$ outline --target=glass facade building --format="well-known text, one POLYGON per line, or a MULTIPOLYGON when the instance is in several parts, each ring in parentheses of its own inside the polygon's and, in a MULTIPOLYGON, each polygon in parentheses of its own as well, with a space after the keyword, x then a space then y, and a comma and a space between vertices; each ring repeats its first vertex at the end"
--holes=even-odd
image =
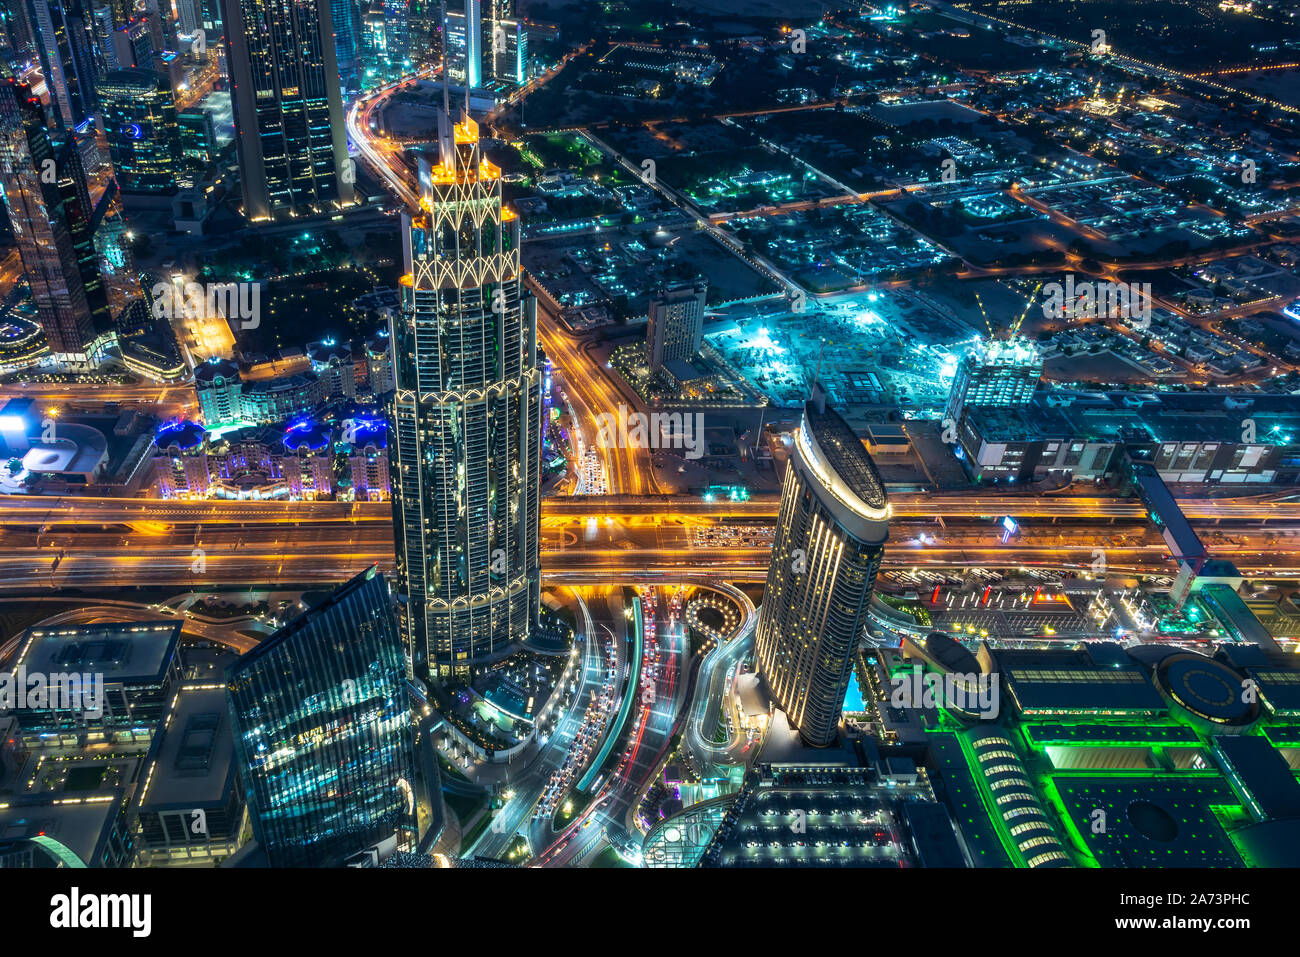
POLYGON ((59 171, 42 104, 28 85, 15 80, 0 64, 0 189, 37 313, 38 320, 46 336, 50 352, 75 364, 89 363, 96 334, 92 313, 81 271, 81 263, 67 219, 58 183, 59 171))
POLYGON ((868 609, 888 533, 890 510, 883 481, 864 446, 842 417, 815 401, 807 403, 785 477, 756 640, 758 667, 777 707, 784 711, 806 744, 824 747, 834 742, 856 650, 865 632, 868 609))
POLYGON ((330 0, 221 0, 245 217, 254 222, 326 211, 353 202, 355 176, 350 174, 330 0))
POLYGON ((456 83, 474 88, 482 85, 482 68, 483 62, 482 31, 483 23, 481 3, 477 0, 465 0, 463 11, 445 9, 444 28, 446 47, 447 76, 456 83))
POLYGON ((403 655, 384 578, 372 567, 335 591, 327 600, 298 617, 237 661, 228 675, 227 696, 234 729, 236 758, 256 837, 274 867, 339 866, 352 854, 395 836, 400 847, 412 845, 416 839, 414 721, 410 708, 403 655))
POLYGON ((334 36, 337 66, 342 86, 345 90, 355 87, 357 79, 361 49, 361 11, 358 0, 331 0, 331 11, 334 28, 334 36))
POLYGON ((95 227, 93 206, 86 173, 75 137, 68 135, 56 148, 57 183, 65 220, 77 259, 91 317, 92 328, 97 337, 107 334, 113 327, 113 318, 106 289, 101 274, 99 256, 94 240, 95 227))
POLYGON ((171 195, 175 193, 181 164, 180 133, 174 94, 166 75, 149 70, 129 69, 110 72, 101 84, 105 132, 115 173, 123 194, 171 195))
POLYGON ((501 203, 501 173, 481 152, 477 124, 466 114, 455 126, 443 115, 438 166, 420 160, 421 209, 403 220, 406 273, 401 282, 402 308, 391 320, 395 387, 388 400, 390 469, 402 627, 416 674, 443 673, 501 653, 526 636, 537 618, 540 593, 539 510, 542 417, 535 300, 521 289, 518 217, 501 203))
POLYGON ((79 0, 28 0, 31 22, 36 25, 36 40, 42 68, 50 94, 52 110, 60 126, 70 129, 82 127, 91 117, 97 106, 92 31, 88 27, 89 16, 79 0))

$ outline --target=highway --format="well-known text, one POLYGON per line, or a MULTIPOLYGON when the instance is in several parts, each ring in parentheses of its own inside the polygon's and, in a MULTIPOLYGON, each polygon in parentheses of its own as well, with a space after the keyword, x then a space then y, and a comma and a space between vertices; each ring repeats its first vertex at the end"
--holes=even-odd
MULTIPOLYGON (((0 525, 123 523, 144 520, 193 524, 364 522, 391 524, 391 507, 384 502, 172 500, 117 497, 0 495, 0 525)), ((893 517, 938 519, 995 518, 1010 514, 1019 519, 1082 520, 1146 519, 1146 509, 1137 499, 1106 496, 1043 494, 1008 494, 973 490, 969 493, 890 492, 893 517)), ((779 503, 778 495, 756 495, 747 501, 707 501, 698 496, 662 494, 551 497, 542 501, 542 518, 631 520, 650 516, 665 524, 688 518, 708 521, 749 519, 774 521, 779 503)), ((1179 505, 1192 522, 1232 522, 1300 524, 1300 492, 1295 497, 1179 498, 1179 505)))
POLYGON ((469 849, 462 848, 462 855, 503 858, 514 838, 528 823, 554 772, 563 765, 595 693, 602 685, 606 669, 604 649, 606 644, 598 639, 588 605, 580 594, 573 595, 582 623, 575 638, 575 654, 582 656, 576 675, 579 685, 569 706, 556 722, 553 733, 536 749, 525 753, 520 769, 507 778, 510 796, 494 816, 492 823, 469 849))
MULTIPOLYGON (((0 594, 75 587, 93 589, 139 586, 282 586, 343 581, 371 563, 390 570, 393 563, 392 530, 387 503, 355 507, 347 503, 202 503, 99 499, 76 521, 75 499, 0 501, 0 594)), ((1129 517, 1078 516, 1073 508, 1045 520, 1024 517, 1034 508, 1019 509, 1020 534, 1003 542, 1001 523, 987 514, 951 515, 940 525, 935 516, 895 518, 885 556, 886 568, 1037 567, 1095 569, 1099 551, 1109 573, 1172 575, 1176 570, 1158 530, 1123 503, 1129 517)), ((732 524, 701 517, 635 514, 626 518, 562 517, 542 520, 542 562, 547 581, 566 574, 585 575, 584 582, 599 583, 601 573, 633 581, 703 569, 720 578, 754 581, 765 577, 772 533, 770 520, 751 518, 732 524)), ((1244 573, 1266 577, 1300 574, 1300 521, 1294 503, 1229 502, 1208 503, 1192 524, 1211 553, 1230 556, 1244 573), (1278 517, 1266 525, 1254 517, 1261 508, 1278 517)))
POLYGON ((640 797, 647 791, 668 753, 688 689, 689 649, 681 620, 680 591, 673 589, 677 600, 667 599, 662 589, 643 589, 644 626, 646 631, 646 646, 639 705, 624 753, 616 768, 601 785, 590 806, 567 827, 560 837, 533 860, 533 866, 581 866, 589 863, 607 843, 639 853, 640 839, 629 827, 640 797))
POLYGON ((752 650, 758 617, 757 610, 746 594, 733 586, 725 586, 719 589, 742 608, 742 619, 739 627, 727 641, 712 648, 702 660, 683 740, 686 753, 690 758, 699 777, 704 779, 717 775, 717 765, 743 763, 746 737, 736 725, 725 744, 714 744, 712 737, 734 686, 740 665, 752 650))

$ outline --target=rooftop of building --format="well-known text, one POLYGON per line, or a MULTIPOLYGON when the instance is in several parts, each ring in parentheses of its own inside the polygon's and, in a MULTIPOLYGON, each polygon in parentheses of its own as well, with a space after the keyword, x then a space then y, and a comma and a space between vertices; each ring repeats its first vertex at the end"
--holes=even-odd
POLYGON ((318 618, 327 609, 340 604, 379 574, 377 566, 372 565, 330 593, 328 597, 283 626, 233 663, 230 670, 231 677, 247 668, 254 662, 278 648, 318 618))
POLYGON ((1300 816, 1300 785, 1286 760, 1266 737, 1255 735, 1221 735, 1214 738, 1214 750, 1216 759, 1227 774, 1247 793, 1262 817, 1269 819, 1282 819, 1300 816))
POLYGON ((884 482, 862 441, 839 413, 832 410, 823 410, 810 401, 805 408, 805 422, 826 460, 826 464, 856 497, 872 509, 885 509, 888 504, 884 482))
POLYGON ((328 364, 334 362, 343 363, 350 362, 352 358, 352 349, 349 343, 331 338, 321 340, 308 343, 306 348, 309 359, 314 363, 328 364))
POLYGON ((1220 442, 1242 444, 1243 420, 1253 418, 1259 444, 1300 445, 1300 402, 1292 395, 1234 394, 1200 392, 1116 392, 1094 393, 1039 389, 1026 409, 971 409, 968 414, 974 417, 987 441, 1083 438, 1092 441, 1220 442))
MULTIPOLYGON (((97 866, 105 843, 122 806, 124 791, 121 787, 76 797, 58 793, 18 798, 0 805, 0 843, 44 838, 67 849, 84 865, 97 866)), ((53 846, 52 851, 57 854, 59 849, 53 846)))
POLYGON ((196 386, 213 384, 220 380, 238 380, 240 376, 239 366, 233 360, 217 357, 213 357, 205 362, 199 363, 194 370, 194 377, 196 386))
POLYGON ((154 811, 202 808, 225 802, 234 783, 233 740, 226 700, 225 683, 220 681, 194 685, 185 685, 179 691, 163 731, 154 738, 150 751, 148 784, 137 800, 137 811, 154 811))
POLYGON ((28 672, 56 673, 85 672, 101 674, 106 683, 161 681, 175 656, 181 630, 181 621, 75 624, 29 628, 21 643, 15 664, 24 666, 28 672))

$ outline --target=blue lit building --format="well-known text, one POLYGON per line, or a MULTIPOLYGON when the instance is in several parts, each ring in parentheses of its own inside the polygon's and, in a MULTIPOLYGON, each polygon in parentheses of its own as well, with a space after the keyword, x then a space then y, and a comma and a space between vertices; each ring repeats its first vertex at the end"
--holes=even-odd
POLYGON ((152 70, 126 69, 110 72, 101 83, 100 92, 104 114, 104 127, 117 180, 126 204, 144 195, 169 197, 175 193, 181 161, 181 144, 174 93, 167 77, 152 70))
POLYGON ((228 676, 227 695, 235 736, 236 758, 256 837, 273 867, 340 866, 349 855, 394 839, 402 850, 414 845, 417 835, 414 724, 407 695, 404 657, 383 577, 372 566, 238 660, 228 676))
POLYGON ((356 87, 359 60, 361 49, 361 15, 358 0, 331 0, 330 4, 334 28, 334 40, 337 64, 341 83, 345 90, 356 87))

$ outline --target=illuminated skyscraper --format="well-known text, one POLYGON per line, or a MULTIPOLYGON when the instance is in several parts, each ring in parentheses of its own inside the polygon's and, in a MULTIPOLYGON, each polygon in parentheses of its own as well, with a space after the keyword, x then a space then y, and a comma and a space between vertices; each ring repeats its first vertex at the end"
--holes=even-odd
POLYGON ((106 5, 93 5, 91 9, 90 27, 94 46, 94 56, 98 75, 102 76, 111 70, 120 68, 113 37, 116 28, 113 18, 112 8, 106 5))
POLYGON ((439 55, 437 38, 441 27, 441 4, 430 0, 410 0, 408 7, 409 54, 414 69, 421 69, 435 64, 439 55))
POLYGON ((824 401, 807 402, 786 473, 756 639, 758 667, 777 707, 784 711, 807 744, 823 746, 833 743, 851 673, 853 655, 865 633, 868 608, 888 533, 890 510, 883 482, 864 445, 838 413, 825 410, 824 401))
POLYGON ((489 0, 488 14, 483 25, 484 45, 487 51, 486 70, 492 79, 512 84, 524 83, 527 67, 527 32, 522 21, 513 16, 513 0, 489 0))
POLYGON ((80 0, 28 0, 31 21, 36 27, 35 38, 55 117, 59 125, 71 129, 83 126, 97 106, 93 49, 93 31, 88 28, 89 14, 83 8, 80 0))
POLYGON ((348 160, 330 0, 221 0, 244 202, 243 214, 252 222, 321 211, 352 202, 354 177, 348 160))
POLYGON ((104 127, 116 178, 125 204, 130 207, 134 198, 147 196, 166 197, 175 194, 181 163, 180 137, 174 93, 166 76, 151 70, 128 69, 110 72, 101 83, 104 127))
POLYGON ((480 0, 464 0, 464 9, 460 11, 445 9, 444 28, 446 48, 447 75, 453 82, 473 88, 482 85, 483 48, 482 43, 483 18, 480 0))
POLYGON ((52 354, 62 363, 78 366, 90 364, 96 335, 93 312, 81 272, 81 261, 70 228, 59 183, 62 174, 41 103, 27 84, 16 81, 0 63, 0 189, 38 316, 52 354))
POLYGON ((192 36, 202 29, 202 23, 203 17, 201 0, 177 0, 176 7, 178 16, 179 30, 182 34, 192 36))
POLYGON ((656 291, 650 296, 648 308, 647 339, 647 359, 651 369, 657 371, 667 362, 678 360, 690 361, 700 351, 707 295, 707 280, 672 285, 656 291))
POLYGON ((344 89, 356 84, 358 73, 361 50, 361 8, 357 0, 331 0, 331 10, 333 23, 337 66, 344 89))
POLYGON ((405 677, 405 665, 383 577, 372 567, 335 591, 326 601, 290 622, 236 662, 228 675, 227 696, 234 729, 236 756, 255 835, 274 867, 339 866, 351 854, 395 836, 399 845, 413 845, 416 837, 414 724, 405 677))
POLYGON ((36 47, 35 29, 31 22, 32 14, 25 0, 0 0, 0 47, 7 47, 15 63, 19 63, 35 53, 36 47))
POLYGON ((64 218, 77 260, 91 315, 92 328, 97 336, 106 335, 113 326, 113 316, 109 306, 109 299, 101 274, 99 255, 95 243, 94 210, 87 177, 75 137, 68 135, 55 145, 57 183, 64 218))
POLYGON ((501 653, 526 636, 537 617, 540 591, 539 498, 541 439, 541 379, 536 332, 536 302, 521 289, 518 218, 502 205, 500 172, 480 151, 478 125, 466 114, 454 127, 443 113, 438 165, 420 160, 421 210, 404 220, 405 264, 401 313, 391 319, 395 388, 388 402, 392 495, 403 633, 417 674, 443 673, 501 653))
POLYGON ((959 426, 963 409, 967 407, 1015 408, 1027 405, 1032 398, 1041 378, 1043 362, 1034 344, 1024 339, 981 341, 962 357, 957 368, 944 417, 950 419, 953 429, 959 426))

